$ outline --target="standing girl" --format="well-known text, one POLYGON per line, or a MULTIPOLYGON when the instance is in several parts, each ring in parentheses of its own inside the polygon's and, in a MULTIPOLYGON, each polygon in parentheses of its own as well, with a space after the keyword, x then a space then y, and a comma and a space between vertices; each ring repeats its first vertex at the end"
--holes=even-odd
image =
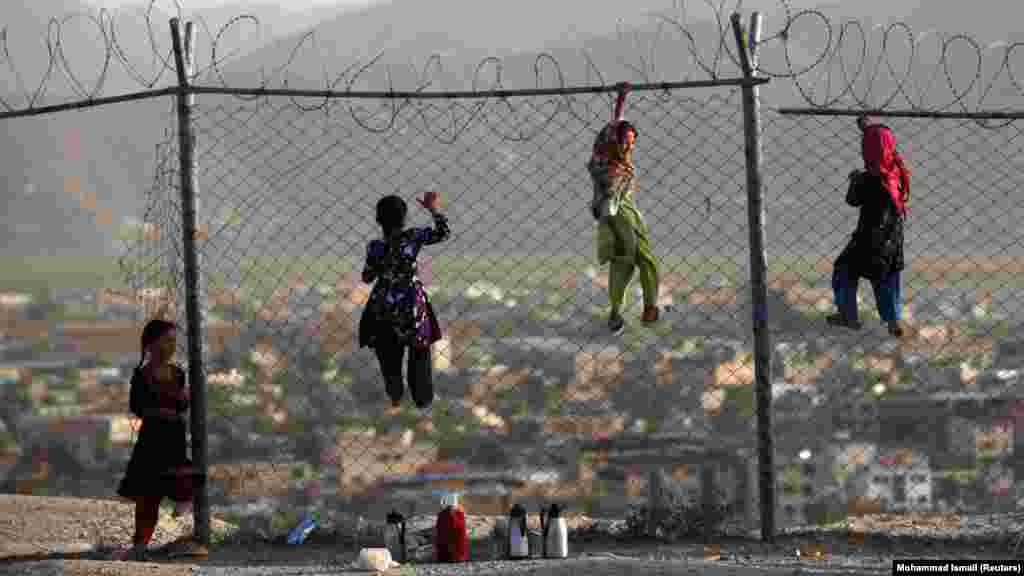
POLYGON ((360 321, 359 332, 360 346, 374 348, 385 380, 386 391, 394 407, 399 407, 403 394, 402 364, 405 351, 409 349, 407 376, 410 392, 417 407, 422 409, 431 405, 433 398, 431 345, 441 338, 441 330, 422 283, 417 274, 417 257, 422 247, 442 242, 450 236, 447 219, 438 212, 439 196, 436 192, 427 192, 418 202, 432 214, 435 228, 405 228, 407 206, 403 199, 393 195, 382 198, 376 205, 376 221, 381 226, 383 238, 369 242, 362 278, 365 283, 375 283, 360 321))
POLYGON ((176 325, 170 322, 154 319, 146 324, 141 337, 142 357, 132 376, 130 388, 129 410, 143 421, 124 476, 118 488, 119 495, 135 502, 135 528, 132 551, 118 556, 123 559, 129 557, 138 560, 146 559, 146 550, 158 523, 160 504, 165 497, 176 502, 175 517, 186 513, 192 499, 191 480, 191 463, 187 456, 185 412, 189 409, 189 394, 184 370, 171 362, 176 346, 176 325))

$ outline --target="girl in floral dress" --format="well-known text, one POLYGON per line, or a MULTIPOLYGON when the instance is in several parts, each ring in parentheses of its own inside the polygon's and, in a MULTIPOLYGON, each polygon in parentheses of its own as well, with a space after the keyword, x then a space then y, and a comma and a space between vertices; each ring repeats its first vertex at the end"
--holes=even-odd
POLYGON ((418 202, 431 213, 435 224, 433 228, 405 228, 407 208, 405 201, 397 196, 386 196, 377 203, 376 220, 382 229, 383 237, 369 242, 362 278, 365 283, 374 285, 360 321, 359 334, 360 346, 373 348, 380 363, 387 393, 394 407, 399 407, 403 394, 402 362, 408 347, 407 376, 410 392, 417 407, 422 409, 431 405, 433 398, 431 345, 441 338, 441 330, 422 283, 417 274, 417 258, 422 247, 442 242, 450 236, 447 219, 438 212, 439 196, 436 192, 427 192, 418 202))

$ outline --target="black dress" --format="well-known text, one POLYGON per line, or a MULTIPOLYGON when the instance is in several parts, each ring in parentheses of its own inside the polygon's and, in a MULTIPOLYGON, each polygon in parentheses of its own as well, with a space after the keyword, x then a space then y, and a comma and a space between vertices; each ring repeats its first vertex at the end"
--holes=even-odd
POLYGON ((860 208, 857 226, 849 242, 835 262, 836 267, 845 267, 858 277, 879 280, 890 274, 904 269, 904 219, 878 176, 861 173, 856 184, 850 187, 846 200, 849 205, 860 208))
POLYGON ((130 411, 142 419, 142 425, 123 478, 117 492, 122 497, 132 499, 142 496, 156 496, 167 497, 179 502, 191 500, 191 462, 187 455, 186 423, 182 414, 188 410, 189 402, 177 395, 185 386, 186 379, 184 370, 176 365, 174 369, 177 385, 174 390, 162 390, 139 369, 133 373, 130 391, 130 411), (171 418, 158 414, 161 408, 175 411, 177 418, 171 418))

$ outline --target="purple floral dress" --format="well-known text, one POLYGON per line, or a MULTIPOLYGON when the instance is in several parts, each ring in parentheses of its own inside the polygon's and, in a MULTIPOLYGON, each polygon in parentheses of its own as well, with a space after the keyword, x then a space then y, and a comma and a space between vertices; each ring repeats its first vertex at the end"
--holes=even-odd
POLYGON ((408 346, 427 347, 441 338, 441 331, 422 283, 417 274, 417 258, 422 247, 442 242, 450 236, 447 219, 438 212, 432 212, 435 228, 409 228, 389 238, 372 240, 368 245, 365 265, 362 276, 365 283, 375 282, 360 321, 359 334, 360 346, 373 348, 380 337, 408 346))

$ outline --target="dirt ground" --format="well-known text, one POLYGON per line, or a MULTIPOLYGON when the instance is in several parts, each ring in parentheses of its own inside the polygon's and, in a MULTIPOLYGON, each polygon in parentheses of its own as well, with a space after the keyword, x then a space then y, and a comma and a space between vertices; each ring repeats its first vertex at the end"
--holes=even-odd
MULTIPOLYGON (((46 497, 0 494, 0 574, 6 574, 18 564, 16 574, 30 561, 41 560, 57 546, 67 547, 61 557, 63 574, 119 576, 184 576, 191 573, 190 565, 290 565, 307 564, 334 565, 350 563, 361 545, 372 546, 380 543, 343 541, 338 536, 313 532, 301 547, 229 538, 225 543, 213 544, 208 557, 171 560, 161 559, 148 563, 105 561, 110 548, 129 546, 134 522, 133 505, 127 501, 46 497), (101 546, 102 552, 75 552, 75 544, 101 546)), ((884 531, 912 523, 916 529, 943 525, 967 527, 967 520, 940 514, 914 520, 901 515, 890 519, 882 515, 849 523, 850 531, 863 529, 866 534, 849 532, 807 536, 780 537, 774 545, 753 540, 721 539, 709 547, 697 541, 674 543, 618 539, 604 534, 581 534, 572 542, 573 554, 602 553, 659 560, 713 557, 733 563, 798 564, 882 566, 899 557, 979 557, 1004 558, 1016 556, 1006 542, 943 541, 884 536, 884 531), (819 550, 824 556, 814 558, 819 550)), ((190 537, 193 528, 190 514, 176 520, 164 509, 151 546, 155 549, 190 537)), ((482 560, 492 559, 499 553, 494 542, 471 542, 470 557, 482 560)), ((233 526, 214 518, 211 523, 215 541, 232 530, 233 526)), ((1010 534, 1020 534, 1017 517, 1012 527, 1005 527, 1010 534)))
MULTIPOLYGON (((69 558, 88 554, 76 554, 76 545, 91 545, 115 548, 130 546, 134 523, 133 503, 119 500, 85 499, 0 494, 0 573, 14 561, 37 559, 56 551, 53 547, 67 547, 63 550, 69 558)), ((183 563, 173 564, 109 562, 100 562, 89 560, 69 559, 63 562, 64 574, 124 576, 131 574, 159 576, 174 576, 190 574, 189 566, 183 563)), ((161 510, 161 517, 153 538, 152 547, 163 546, 190 536, 192 529, 192 517, 172 518, 168 510, 161 510)), ((214 528, 223 530, 228 526, 214 518, 214 528)))
MULTIPOLYGON (((59 573, 63 576, 126 576, 130 575, 147 576, 183 576, 191 574, 189 565, 175 564, 109 562, 85 560, 66 560, 61 563, 61 569, 59 573)), ((6 574, 3 564, 0 564, 0 574, 6 574)), ((9 572, 13 573, 26 574, 23 572, 9 572)))

